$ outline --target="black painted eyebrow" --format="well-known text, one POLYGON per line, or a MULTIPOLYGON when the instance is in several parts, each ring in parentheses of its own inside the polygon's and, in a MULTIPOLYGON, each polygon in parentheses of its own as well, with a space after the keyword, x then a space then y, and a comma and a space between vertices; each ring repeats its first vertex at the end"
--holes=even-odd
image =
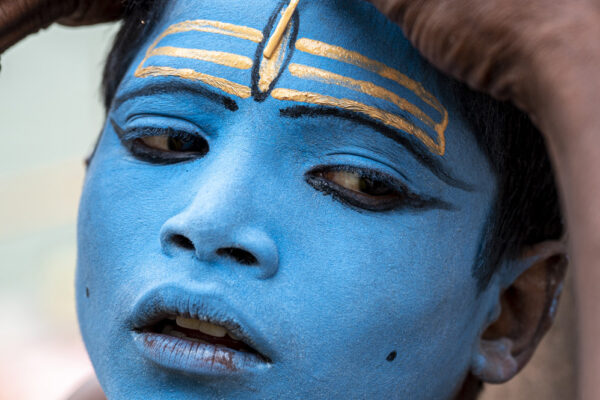
POLYGON ((370 117, 354 112, 333 107, 319 106, 293 106, 284 109, 280 109, 280 115, 285 117, 294 118, 321 116, 332 116, 343 119, 369 127, 398 143, 409 151, 417 161, 429 169, 437 177, 449 185, 467 191, 474 191, 474 186, 450 175, 440 161, 435 159, 428 154, 429 150, 424 146, 408 138, 406 133, 394 129, 370 117))
POLYGON ((183 93, 201 96, 222 106, 231 111, 237 111, 239 107, 236 101, 231 98, 204 87, 196 85, 190 85, 189 83, 178 81, 170 82, 155 82, 138 89, 125 93, 115 98, 113 102, 112 108, 117 109, 125 102, 133 98, 164 94, 183 93))

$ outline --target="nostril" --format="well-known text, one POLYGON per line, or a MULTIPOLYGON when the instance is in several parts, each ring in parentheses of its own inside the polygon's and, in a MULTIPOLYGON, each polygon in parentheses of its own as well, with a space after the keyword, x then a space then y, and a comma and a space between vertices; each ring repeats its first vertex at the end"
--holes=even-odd
POLYGON ((186 237, 182 235, 176 234, 171 237, 170 241, 172 242, 174 246, 187 250, 195 250, 195 247, 191 240, 186 237))
POLYGON ((229 247, 227 248, 221 248, 216 251, 218 255, 234 259, 236 261, 240 264, 245 265, 257 265, 258 261, 254 255, 247 251, 239 248, 229 247))

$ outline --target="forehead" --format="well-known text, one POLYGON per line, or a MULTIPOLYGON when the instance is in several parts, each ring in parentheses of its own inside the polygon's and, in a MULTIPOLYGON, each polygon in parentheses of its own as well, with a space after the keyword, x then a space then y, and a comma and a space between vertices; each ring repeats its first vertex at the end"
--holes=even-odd
MULTIPOLYGON (((389 21, 370 4, 361 0, 300 0, 286 24, 285 15, 290 1, 259 0, 250 2, 237 0, 219 1, 178 0, 170 2, 155 35, 141 50, 126 80, 142 86, 139 81, 169 77, 206 86, 235 101, 253 101, 267 107, 283 107, 284 103, 304 104, 345 110, 384 125, 418 143, 431 155, 449 160, 459 153, 461 158, 478 153, 476 144, 454 105, 441 101, 439 80, 435 71, 426 64, 403 36, 399 27, 389 21), (272 55, 267 57, 264 50, 274 43, 272 55), (284 28, 277 34, 279 24, 284 28)), ((481 153, 477 155, 469 161, 481 162, 481 153)))

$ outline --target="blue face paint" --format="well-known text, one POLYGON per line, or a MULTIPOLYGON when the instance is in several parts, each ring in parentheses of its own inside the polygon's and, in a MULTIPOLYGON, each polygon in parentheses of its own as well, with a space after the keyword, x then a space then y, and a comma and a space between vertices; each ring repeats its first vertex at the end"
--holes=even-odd
POLYGON ((494 295, 478 294, 473 270, 496 183, 470 129, 453 104, 441 101, 448 90, 404 39, 399 29, 363 0, 301 1, 271 59, 262 54, 287 4, 273 0, 247 1, 173 1, 153 38, 142 48, 121 85, 86 180, 79 216, 77 298, 80 327, 98 377, 109 398, 380 398, 445 399, 454 395, 471 366, 480 333, 494 308, 494 295), (448 127, 443 126, 444 110, 448 116, 448 127))

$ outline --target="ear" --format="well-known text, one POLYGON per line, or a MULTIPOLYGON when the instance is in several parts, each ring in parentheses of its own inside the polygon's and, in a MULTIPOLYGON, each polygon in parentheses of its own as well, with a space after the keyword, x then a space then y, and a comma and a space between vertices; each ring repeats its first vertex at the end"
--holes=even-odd
POLYGON ((510 380, 526 365, 540 341, 553 322, 568 262, 565 241, 545 241, 528 248, 519 259, 508 265, 507 271, 517 268, 522 272, 516 279, 506 278, 505 288, 500 296, 499 303, 500 310, 498 319, 483 332, 479 340, 479 345, 473 356, 471 374, 483 382, 500 383, 510 380))

